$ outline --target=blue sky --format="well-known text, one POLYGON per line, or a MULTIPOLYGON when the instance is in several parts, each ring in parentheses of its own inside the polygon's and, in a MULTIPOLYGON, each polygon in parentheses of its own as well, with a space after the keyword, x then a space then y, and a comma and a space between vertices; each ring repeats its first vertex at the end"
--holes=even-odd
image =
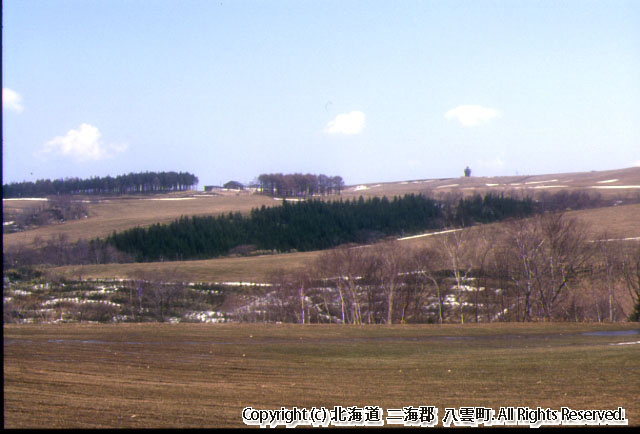
POLYGON ((2 41, 3 133, 3 183, 46 178, 105 176, 141 171, 186 170, 200 177, 200 186, 235 180, 248 183, 263 172, 341 174, 347 184, 461 176, 467 164, 477 176, 489 176, 617 169, 640 164, 640 1, 534 1, 452 1, 249 0, 243 1, 150 0, 3 0, 2 41))

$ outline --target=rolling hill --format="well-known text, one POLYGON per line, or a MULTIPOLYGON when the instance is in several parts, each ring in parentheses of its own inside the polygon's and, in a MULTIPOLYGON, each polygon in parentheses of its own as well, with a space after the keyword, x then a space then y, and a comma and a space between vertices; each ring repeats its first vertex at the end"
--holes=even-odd
MULTIPOLYGON (((607 171, 526 176, 431 179, 348 186, 343 193, 342 198, 403 195, 409 193, 423 193, 437 198, 452 194, 470 195, 491 192, 517 193, 539 197, 547 192, 586 192, 593 195, 597 194, 613 202, 613 206, 567 212, 590 225, 589 237, 594 240, 604 237, 619 239, 640 237, 640 167, 607 171)), ((263 205, 270 206, 280 204, 279 200, 248 192, 224 191, 217 194, 207 194, 200 192, 171 193, 148 197, 123 196, 89 200, 87 204, 89 215, 86 219, 57 224, 17 233, 3 235, 4 248, 21 244, 29 246, 36 242, 62 236, 69 241, 105 236, 115 231, 137 226, 144 226, 159 222, 169 222, 183 215, 208 215, 240 211, 244 213, 263 205)), ((164 262, 133 264, 114 264, 59 267, 49 270, 57 275, 88 278, 133 278, 140 275, 150 275, 169 280, 208 281, 266 281, 275 269, 304 269, 320 252, 307 252, 253 257, 244 257, 178 262, 164 262)), ((29 206, 29 200, 3 200, 3 208, 29 206)), ((425 237, 401 241, 407 245, 419 245, 431 242, 431 238, 425 237)))
MULTIPOLYGON (((77 198, 86 202, 88 213, 87 218, 10 234, 3 234, 3 248, 19 245, 31 246, 37 240, 43 241, 63 235, 68 241, 106 236, 113 232, 133 227, 170 222, 183 215, 213 215, 237 211, 245 213, 256 207, 278 205, 280 200, 248 192, 225 191, 217 194, 198 192, 166 193, 151 197, 122 196, 99 198, 77 198)), ((345 188, 342 198, 403 195, 410 193, 423 193, 437 198, 449 194, 471 195, 492 192, 515 193, 534 196, 549 192, 559 191, 596 193, 605 198, 618 198, 621 204, 638 201, 640 197, 640 167, 616 170, 526 176, 478 177, 416 180, 391 183, 377 183, 349 186, 345 188)), ((3 199, 3 210, 18 209, 34 205, 30 200, 9 200, 3 199)), ((618 231, 614 225, 610 230, 618 231)), ((626 232, 630 237, 635 234, 626 232)))

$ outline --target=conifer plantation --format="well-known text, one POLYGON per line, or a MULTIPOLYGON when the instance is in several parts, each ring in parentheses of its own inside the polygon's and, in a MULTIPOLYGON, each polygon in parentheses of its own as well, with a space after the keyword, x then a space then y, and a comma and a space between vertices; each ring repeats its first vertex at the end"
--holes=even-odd
POLYGON ((402 236, 451 226, 469 225, 475 222, 490 222, 512 217, 525 217, 533 212, 531 199, 521 200, 494 195, 479 196, 460 200, 456 205, 450 205, 419 195, 410 194, 390 200, 386 197, 328 202, 317 200, 300 201, 292 203, 285 201, 277 207, 254 209, 246 216, 236 213, 217 216, 184 216, 169 224, 156 224, 146 228, 139 227, 113 234, 105 240, 121 251, 133 255, 137 261, 178 260, 211 258, 229 254, 234 249, 245 246, 245 250, 292 251, 307 251, 324 249, 347 243, 368 243, 387 236, 402 236))

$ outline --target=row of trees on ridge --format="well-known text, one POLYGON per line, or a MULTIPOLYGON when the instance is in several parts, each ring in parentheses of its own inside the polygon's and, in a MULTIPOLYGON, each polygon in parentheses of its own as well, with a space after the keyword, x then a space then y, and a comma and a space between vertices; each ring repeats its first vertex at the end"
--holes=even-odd
POLYGON ((332 176, 308 174, 278 174, 262 174, 258 177, 259 187, 263 193, 273 196, 286 197, 296 196, 303 197, 317 195, 323 195, 340 194, 344 187, 344 180, 339 176, 332 176))
POLYGON ((65 195, 82 194, 86 195, 97 194, 115 194, 152 193, 190 190, 195 188, 199 181, 197 176, 187 172, 147 172, 131 173, 117 176, 95 177, 83 179, 77 177, 53 180, 47 179, 42 179, 35 182, 26 182, 3 184, 3 198, 40 197, 55 195, 65 195))

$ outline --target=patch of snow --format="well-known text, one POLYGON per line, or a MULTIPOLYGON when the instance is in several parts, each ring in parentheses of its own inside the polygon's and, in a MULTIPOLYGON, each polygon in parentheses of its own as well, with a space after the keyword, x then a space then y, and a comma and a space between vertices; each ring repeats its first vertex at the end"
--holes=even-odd
POLYGON ((589 188, 604 189, 640 189, 640 185, 626 185, 622 186, 592 186, 589 188))
POLYGON ((536 186, 531 188, 535 189, 539 189, 556 188, 566 188, 569 186, 565 185, 557 185, 549 186, 543 185, 545 186, 536 186))
POLYGON ((553 179, 553 180, 534 181, 532 181, 524 183, 528 185, 531 184, 536 184, 548 182, 555 182, 559 181, 557 179, 553 179))
POLYGON ((436 188, 440 188, 453 187, 459 186, 459 184, 452 184, 448 185, 445 185, 436 187, 436 188))
POLYGON ((618 179, 612 179, 608 180, 599 181, 596 183, 601 184, 606 183, 610 183, 618 181, 618 179))
POLYGON ((12 225, 16 222, 12 221, 9 221, 7 222, 3 222, 3 226, 7 226, 12 225))
POLYGON ((77 297, 73 298, 68 298, 52 299, 44 301, 41 305, 55 305, 62 302, 67 302, 77 304, 104 304, 116 307, 120 307, 120 304, 114 303, 110 301, 104 300, 82 300, 77 297))
POLYGON ((491 187, 498 186, 501 184, 486 184, 486 186, 491 187))
POLYGON ((117 292, 116 291, 114 288, 114 290, 110 290, 103 287, 99 287, 100 289, 92 291, 86 291, 84 292, 85 296, 98 295, 113 293, 117 292))
POLYGON ((47 201, 50 199, 46 198, 6 198, 8 199, 3 198, 3 201, 47 201))
POLYGON ((602 242, 621 241, 631 241, 640 240, 640 237, 627 237, 629 238, 615 239, 609 239, 590 241, 591 242, 602 242))
POLYGON ((457 286, 455 285, 451 287, 451 290, 456 290, 463 291, 474 292, 478 290, 480 291, 484 290, 484 287, 477 288, 469 285, 463 285, 457 286))
POLYGON ((353 191, 357 191, 366 190, 369 188, 365 185, 359 185, 354 188, 353 187, 353 191))
MULTIPOLYGON (((192 320, 196 320, 200 322, 211 323, 221 323, 226 322, 225 318, 223 313, 216 311, 197 311, 195 312, 191 312, 184 315, 184 318, 192 320)), ((178 318, 176 318, 176 322, 180 322, 178 318)))
POLYGON ((506 308, 499 312, 492 318, 492 321, 495 321, 501 317, 507 314, 509 310, 509 308, 506 308))
POLYGON ((628 342, 616 343, 612 343, 609 345, 629 345, 640 344, 640 341, 636 341, 632 342, 628 342))
POLYGON ((437 232, 426 233, 424 234, 405 237, 399 238, 396 240, 400 241, 418 238, 431 236, 433 235, 437 235, 441 234, 454 232, 462 230, 463 229, 451 229, 453 230, 448 230, 437 232))
POLYGON ((144 199, 142 200, 157 201, 175 201, 188 200, 192 200, 196 198, 194 197, 182 197, 178 198, 156 198, 144 199))

